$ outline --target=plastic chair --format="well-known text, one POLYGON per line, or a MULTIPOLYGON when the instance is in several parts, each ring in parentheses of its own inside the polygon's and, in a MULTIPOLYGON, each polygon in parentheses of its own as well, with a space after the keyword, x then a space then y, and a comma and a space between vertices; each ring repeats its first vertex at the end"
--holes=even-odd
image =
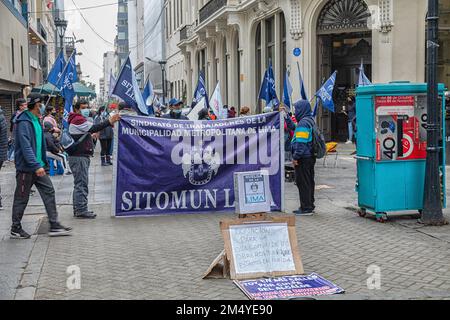
POLYGON ((55 176, 56 172, 55 173, 55 168, 54 159, 49 158, 48 160, 49 164, 49 175, 51 176, 55 176))
POLYGON ((64 175, 65 170, 64 169, 62 165, 61 161, 58 160, 57 163, 57 167, 56 174, 59 175, 64 175))

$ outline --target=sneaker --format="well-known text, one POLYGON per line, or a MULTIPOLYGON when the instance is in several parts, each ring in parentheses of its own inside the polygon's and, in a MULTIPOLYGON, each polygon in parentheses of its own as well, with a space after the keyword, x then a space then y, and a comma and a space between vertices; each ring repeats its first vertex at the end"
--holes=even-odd
POLYGON ((16 240, 23 239, 30 239, 31 237, 31 235, 30 235, 21 228, 22 229, 12 229, 10 235, 10 239, 18 239, 16 240))
POLYGON ((298 216, 311 216, 315 213, 314 212, 313 210, 304 210, 300 209, 293 212, 298 216))
POLYGON ((58 223, 55 224, 50 227, 50 229, 48 235, 51 237, 67 236, 71 234, 72 228, 68 227, 65 227, 58 223))
POLYGON ((75 214, 74 217, 78 219, 94 219, 98 216, 91 211, 89 212, 90 211, 80 214, 75 214))
POLYGON ((2 204, 2 202, 0 199, 0 211, 4 210, 4 208, 2 204))
POLYGON ((350 140, 346 140, 348 141, 344 144, 348 145, 354 143, 350 140))

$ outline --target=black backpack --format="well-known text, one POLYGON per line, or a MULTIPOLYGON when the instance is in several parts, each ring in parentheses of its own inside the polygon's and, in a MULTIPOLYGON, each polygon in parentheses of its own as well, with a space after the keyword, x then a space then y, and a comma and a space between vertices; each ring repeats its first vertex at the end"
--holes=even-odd
POLYGON ((312 127, 312 142, 313 156, 317 159, 321 159, 325 157, 326 153, 326 145, 324 137, 322 133, 318 128, 318 127, 313 119, 310 123, 312 127))

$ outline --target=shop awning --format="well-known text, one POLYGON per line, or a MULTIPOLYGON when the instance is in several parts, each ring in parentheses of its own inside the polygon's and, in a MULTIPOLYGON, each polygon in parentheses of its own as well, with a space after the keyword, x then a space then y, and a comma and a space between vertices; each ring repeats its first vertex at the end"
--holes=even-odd
MULTIPOLYGON (((76 96, 83 97, 96 98, 96 94, 93 90, 78 82, 73 84, 76 96)), ((60 95, 60 90, 55 87, 54 85, 47 83, 47 84, 33 88, 32 92, 35 93, 40 93, 46 95, 50 95, 53 91, 53 95, 60 95)))

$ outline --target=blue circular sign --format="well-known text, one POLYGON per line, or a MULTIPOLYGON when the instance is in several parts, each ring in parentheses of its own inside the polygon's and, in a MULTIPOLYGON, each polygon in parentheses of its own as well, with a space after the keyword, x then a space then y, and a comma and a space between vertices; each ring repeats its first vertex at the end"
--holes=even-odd
POLYGON ((301 50, 300 48, 295 48, 293 52, 294 56, 298 57, 300 56, 302 51, 301 50))

